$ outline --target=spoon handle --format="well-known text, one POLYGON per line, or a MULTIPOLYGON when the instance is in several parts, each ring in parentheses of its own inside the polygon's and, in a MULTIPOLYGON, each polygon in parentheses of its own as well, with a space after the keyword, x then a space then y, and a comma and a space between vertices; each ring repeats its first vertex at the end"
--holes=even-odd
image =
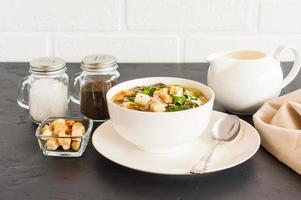
POLYGON ((205 173, 207 170, 207 165, 210 160, 213 153, 215 149, 219 143, 219 141, 215 140, 210 146, 206 153, 201 157, 198 163, 197 163, 191 168, 190 173, 193 174, 198 174, 205 173))

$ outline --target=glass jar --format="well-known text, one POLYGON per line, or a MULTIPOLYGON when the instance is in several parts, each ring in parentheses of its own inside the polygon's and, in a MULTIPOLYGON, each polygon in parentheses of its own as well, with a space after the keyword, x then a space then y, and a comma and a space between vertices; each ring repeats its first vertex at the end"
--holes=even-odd
POLYGON ((68 85, 69 79, 66 73, 66 64, 64 60, 60 58, 52 57, 43 57, 41 58, 33 59, 30 63, 30 70, 29 68, 30 75, 21 79, 19 83, 18 92, 18 97, 17 102, 22 108, 29 109, 30 116, 34 123, 39 123, 46 119, 50 117, 59 117, 66 116, 68 112, 68 104, 69 100, 68 89, 68 85))
POLYGON ((109 119, 109 115, 107 106, 106 95, 107 91, 118 82, 118 79, 120 75, 117 70, 118 66, 117 64, 117 60, 114 56, 108 55, 98 54, 100 55, 90 55, 83 58, 81 62, 81 68, 83 71, 74 75, 73 78, 73 89, 71 97, 71 100, 75 103, 79 104, 81 113, 85 117, 91 119, 96 122, 102 122, 109 119))

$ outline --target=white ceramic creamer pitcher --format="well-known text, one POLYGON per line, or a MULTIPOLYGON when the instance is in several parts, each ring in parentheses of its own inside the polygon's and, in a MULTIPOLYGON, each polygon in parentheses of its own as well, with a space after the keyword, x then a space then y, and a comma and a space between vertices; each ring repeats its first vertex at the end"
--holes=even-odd
POLYGON ((281 89, 290 83, 297 75, 300 69, 300 57, 299 52, 294 48, 281 46, 276 49, 273 57, 259 51, 251 50, 236 51, 232 52, 212 54, 206 59, 209 61, 210 65, 208 73, 208 86, 212 88, 216 95, 216 100, 230 112, 241 114, 249 114, 253 113, 266 101, 272 98, 279 96, 281 89), (279 60, 280 54, 284 49, 290 49, 294 54, 295 58, 293 67, 287 76, 283 80, 283 75, 279 60))

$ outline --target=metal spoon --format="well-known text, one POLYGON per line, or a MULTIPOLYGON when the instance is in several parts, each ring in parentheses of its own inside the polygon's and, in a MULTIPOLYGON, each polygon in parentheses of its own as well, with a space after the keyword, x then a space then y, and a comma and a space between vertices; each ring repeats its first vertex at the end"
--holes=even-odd
POLYGON ((232 140, 238 135, 240 128, 240 122, 238 117, 234 115, 229 115, 221 119, 217 120, 212 129, 211 134, 211 138, 213 139, 213 143, 211 144, 209 149, 200 159, 198 163, 197 163, 191 168, 190 173, 193 174, 199 174, 206 173, 207 169, 207 165, 217 145, 221 143, 222 142, 228 142, 232 140))

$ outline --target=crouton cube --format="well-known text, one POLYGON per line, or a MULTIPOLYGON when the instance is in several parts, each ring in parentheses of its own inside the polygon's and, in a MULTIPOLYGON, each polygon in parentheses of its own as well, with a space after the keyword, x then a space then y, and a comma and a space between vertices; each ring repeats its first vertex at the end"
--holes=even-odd
POLYGON ((85 128, 82 123, 78 122, 74 123, 72 127, 72 131, 71 135, 74 137, 79 137, 83 136, 85 132, 85 128))
POLYGON ((47 124, 43 126, 41 130, 41 132, 44 132, 46 130, 50 130, 51 132, 51 127, 50 129, 49 124, 48 126, 47 124))
POLYGON ((66 120, 62 119, 57 119, 53 121, 54 127, 56 127, 65 126, 66 124, 66 120))
POLYGON ((149 102, 151 100, 150 96, 142 93, 137 93, 137 96, 136 94, 134 102, 143 106, 146 106, 149 102))
MULTIPOLYGON (((59 138, 57 139, 59 144, 60 145, 62 146, 64 150, 66 150, 70 149, 71 142, 71 138, 59 138)), ((59 132, 58 135, 60 137, 68 137, 68 135, 64 132, 59 132)))
POLYGON ((51 130, 47 129, 46 130, 42 132, 41 137, 42 140, 46 140, 50 137, 52 136, 53 132, 51 130))
POLYGON ((71 138, 66 138, 62 139, 58 139, 59 146, 60 144, 64 150, 66 150, 70 149, 71 142, 71 138))
POLYGON ((68 127, 72 127, 72 125, 76 122, 72 120, 68 120, 67 119, 66 124, 68 127))
POLYGON ((175 96, 182 96, 183 94, 183 88, 178 86, 171 86, 170 90, 170 94, 174 95, 175 96))
POLYGON ((136 104, 132 102, 124 102, 123 101, 122 106, 129 109, 134 109, 136 104))
POLYGON ((56 138, 51 138, 47 140, 46 143, 46 148, 49 150, 56 150, 59 146, 58 142, 56 138))
POLYGON ((81 143, 81 141, 72 141, 71 146, 72 150, 77 151, 79 150, 81 143))
POLYGON ((164 104, 158 101, 153 101, 150 105, 150 110, 153 112, 164 112, 166 110, 164 104))
POLYGON ((122 101, 125 97, 134 96, 135 94, 133 90, 124 90, 120 92, 113 97, 113 101, 122 101))
POLYGON ((155 91, 153 95, 154 98, 161 99, 165 104, 169 104, 173 102, 173 100, 172 96, 167 93, 163 91, 155 91))
POLYGON ((66 121, 63 119, 58 119, 53 122, 54 124, 54 129, 53 134, 54 136, 58 136, 60 132, 61 133, 63 132, 65 133, 68 128, 66 124, 66 121))

